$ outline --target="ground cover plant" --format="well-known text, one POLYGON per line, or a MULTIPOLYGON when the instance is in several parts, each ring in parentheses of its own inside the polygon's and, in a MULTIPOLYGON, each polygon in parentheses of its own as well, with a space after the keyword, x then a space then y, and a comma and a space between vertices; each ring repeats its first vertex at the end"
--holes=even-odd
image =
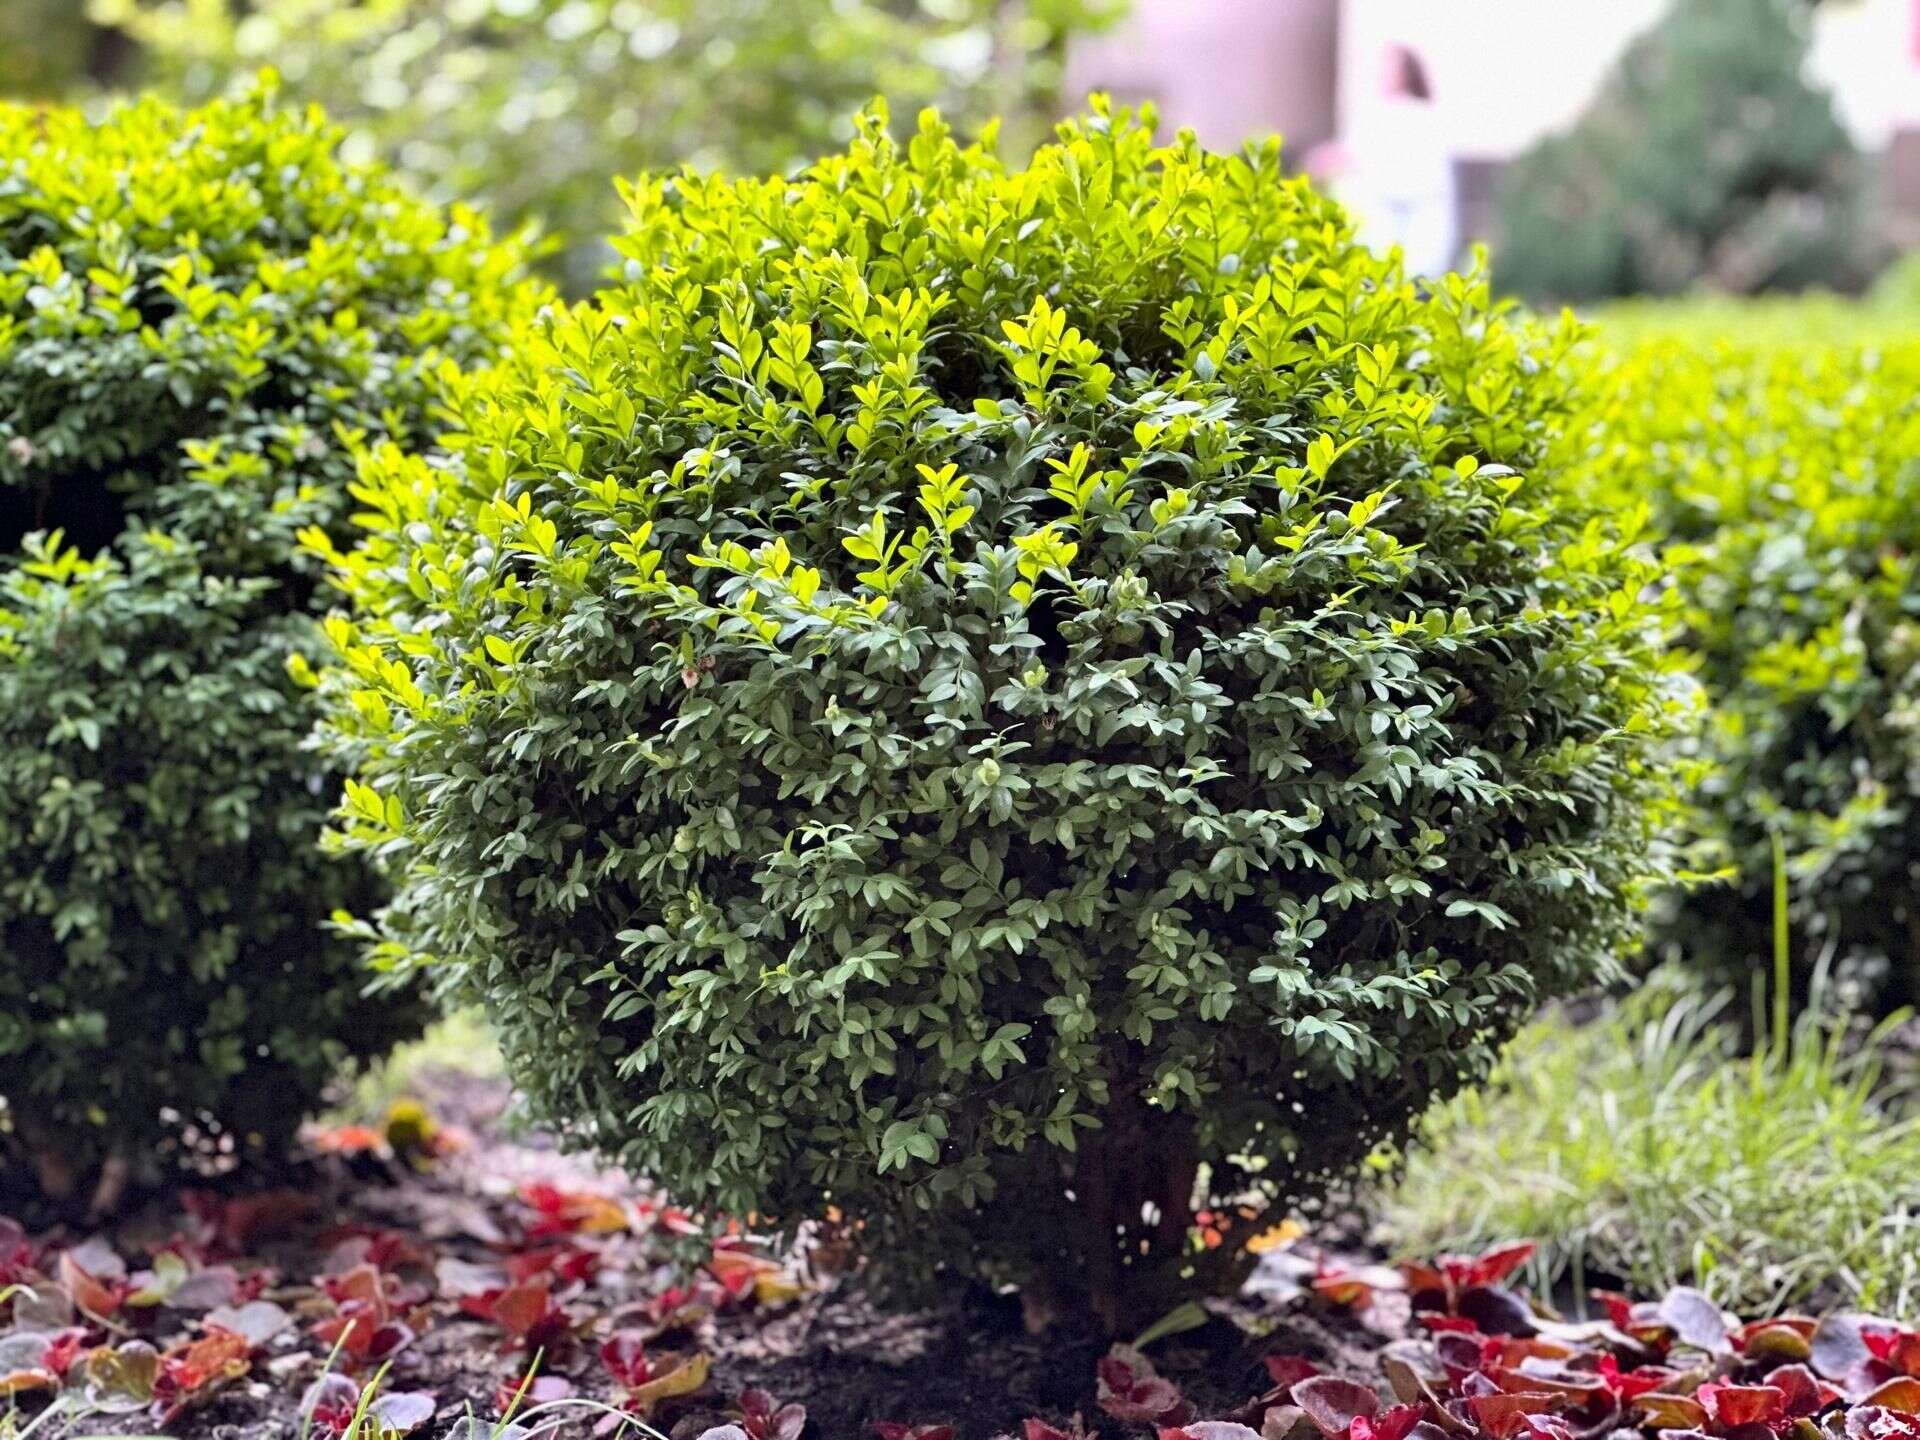
POLYGON ((1417 290, 1266 144, 1220 158, 1100 105, 1021 169, 955 141, 931 114, 901 143, 870 113, 855 144, 794 180, 646 179, 629 189, 628 284, 534 323, 498 371, 448 384, 445 456, 381 446, 357 486, 371 533, 351 556, 317 534, 357 613, 329 622, 344 662, 325 682, 335 752, 356 765, 339 833, 399 883, 377 953, 434 967, 486 1007, 537 1114, 704 1208, 853 1227, 875 1270, 1019 1280, 1035 1324, 1058 1312, 1130 1330, 1195 1285, 1229 1284, 1252 1262, 1246 1243, 1445 1094, 1479 1077, 1537 1000, 1608 976, 1636 932, 1635 894, 1660 873, 1661 745, 1675 704, 1643 601, 1654 578, 1632 531, 1564 496, 1545 460, 1579 374, 1571 328, 1542 329, 1492 303, 1478 273, 1417 290))
POLYGON ((1390 1435, 1481 1440, 1679 1433, 1719 1440, 1908 1440, 1920 1417, 1920 1334, 1897 1320, 1858 1311, 1760 1316, 1742 1323, 1697 1289, 1590 1296, 1590 1318, 1563 1319, 1516 1288, 1534 1247, 1523 1243, 1387 1266, 1372 1252, 1284 1242, 1273 1254, 1299 1282, 1285 1299, 1238 1303, 1202 1329, 1137 1345, 1066 1345, 983 1324, 981 1311, 914 1316, 871 1312, 831 1246, 781 1252, 539 1148, 537 1137, 503 1138, 471 1082, 440 1082, 427 1145, 414 1124, 338 1125, 308 1133, 318 1158, 295 1189, 169 1197, 106 1233, 33 1233, 0 1218, 0 1433, 52 1435, 228 1434, 350 1440, 619 1436, 708 1440, 799 1440, 842 1435, 894 1440, 1248 1440, 1368 1440, 1390 1435))
POLYGON ((1910 1315, 1920 1300, 1920 1126, 1886 1075, 1885 1029, 1864 1038, 1816 1007, 1798 1017, 1783 1048, 1776 1040, 1742 1056, 1736 1001, 1667 976, 1621 1006, 1584 1025, 1553 1014, 1528 1027, 1485 1092, 1458 1097, 1429 1120, 1383 1210, 1387 1235, 1408 1248, 1486 1245, 1522 1222, 1543 1239, 1532 1269, 1540 1283, 1582 1285, 1584 1276, 1602 1276, 1642 1294, 1691 1282, 1728 1306, 1767 1314, 1786 1306, 1848 1305, 1910 1315))
POLYGON ((523 248, 491 240, 477 215, 425 207, 377 171, 342 162, 335 130, 263 90, 188 113, 145 101, 94 120, 60 109, 0 107, 0 797, 0 1181, 33 1180, 55 1197, 98 1183, 102 1203, 170 1146, 230 1163, 239 1149, 284 1139, 343 1060, 377 1053, 422 1014, 404 987, 365 1002, 353 943, 322 933, 331 912, 378 898, 365 865, 321 858, 314 843, 335 779, 303 745, 311 721, 299 676, 317 644, 314 567, 293 542, 302 527, 345 531, 351 440, 420 434, 435 363, 484 355, 532 294, 519 287, 523 248))
POLYGON ((1599 344, 1615 356, 1596 384, 1594 416, 1576 435, 1575 481, 1622 503, 1650 503, 1680 604, 1675 641, 1692 655, 1709 703, 1699 754, 1711 767, 1695 793, 1699 869, 1729 868, 1729 880, 1700 888, 1670 909, 1654 940, 1743 994, 1771 951, 1775 843, 1785 847, 1797 992, 1824 959, 1834 963, 1847 1002, 1886 1008, 1920 999, 1920 564, 1920 345, 1861 311, 1853 338, 1834 336, 1835 301, 1764 308, 1744 322, 1722 306, 1684 307, 1678 326, 1645 309, 1628 313, 1617 341, 1603 319, 1599 344))

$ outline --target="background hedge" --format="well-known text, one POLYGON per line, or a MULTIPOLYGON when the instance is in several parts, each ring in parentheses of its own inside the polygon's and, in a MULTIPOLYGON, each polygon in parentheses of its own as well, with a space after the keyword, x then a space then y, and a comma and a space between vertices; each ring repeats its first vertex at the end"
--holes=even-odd
POLYGON ((1851 1001, 1879 1008, 1920 1000, 1920 516, 1920 347, 1892 321, 1879 334, 1860 316, 1851 341, 1823 331, 1824 304, 1759 313, 1746 326, 1714 305, 1691 327, 1678 315, 1658 324, 1602 325, 1610 353, 1580 445, 1579 481, 1610 504, 1650 503, 1670 557, 1681 644, 1692 653, 1710 705, 1699 754, 1711 767, 1695 792, 1700 869, 1731 868, 1731 880, 1701 888, 1669 908, 1655 939, 1745 992, 1772 952, 1773 837, 1787 852, 1795 965, 1801 987, 1822 958, 1836 962, 1851 1001))

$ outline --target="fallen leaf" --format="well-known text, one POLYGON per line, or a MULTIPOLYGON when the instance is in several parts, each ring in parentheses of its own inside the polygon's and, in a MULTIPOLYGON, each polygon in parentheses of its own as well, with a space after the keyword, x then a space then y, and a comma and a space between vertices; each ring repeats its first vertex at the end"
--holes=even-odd
POLYGON ((84 1363, 84 1393, 91 1408, 108 1413, 125 1413, 145 1407, 152 1400, 160 1366, 160 1356, 152 1346, 142 1341, 131 1341, 116 1347, 100 1347, 89 1354, 84 1363))
POLYGON ((1371 1386, 1334 1376, 1314 1376, 1297 1383, 1291 1389, 1292 1402, 1303 1410, 1325 1436, 1342 1437, 1347 1435, 1355 1418, 1374 1416, 1380 1408, 1379 1396, 1371 1386))
POLYGON ((626 1403, 628 1408, 644 1416, 661 1400, 683 1396, 698 1391, 707 1381, 711 1362, 706 1354, 695 1354, 684 1359, 677 1356, 660 1356, 655 1365, 655 1377, 628 1391, 626 1403))
POLYGON ((1696 1289, 1684 1286, 1673 1289, 1660 1304, 1658 1312, 1660 1320, 1669 1326, 1682 1343, 1715 1355, 1729 1353, 1732 1348, 1724 1315, 1708 1296, 1696 1289))
POLYGON ((58 1262, 59 1282, 79 1311, 99 1320, 108 1320, 118 1312, 126 1295, 124 1284, 103 1280, 90 1273, 76 1256, 76 1250, 62 1252, 58 1262))
POLYGON ((387 1392, 376 1397, 367 1410, 377 1422, 382 1431, 406 1435, 420 1428, 434 1416, 437 1405, 434 1395, 423 1392, 387 1392))
POLYGON ((1920 1379, 1904 1376, 1885 1382, 1863 1397, 1858 1404, 1863 1406, 1876 1407, 1908 1415, 1920 1415, 1920 1379))
POLYGON ((283 1307, 272 1302, 255 1300, 239 1307, 220 1307, 209 1312, 204 1318, 204 1324, 243 1336, 253 1348, 258 1349, 291 1325, 292 1318, 283 1307))

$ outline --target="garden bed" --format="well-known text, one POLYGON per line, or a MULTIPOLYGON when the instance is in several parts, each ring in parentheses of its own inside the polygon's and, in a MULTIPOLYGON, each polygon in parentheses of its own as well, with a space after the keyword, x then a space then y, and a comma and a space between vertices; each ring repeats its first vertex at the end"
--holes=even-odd
POLYGON ((1616 1297, 1598 1320, 1562 1323, 1522 1304, 1505 1282, 1526 1246, 1437 1269, 1382 1267, 1357 1244, 1299 1238, 1268 1253, 1246 1294, 1154 1345, 1147 1365, 1091 1336, 1027 1335, 1015 1301, 962 1286, 928 1310, 876 1305, 825 1244, 777 1256, 740 1234, 713 1241, 654 1195, 497 1125, 505 1086, 466 1078, 438 1086, 433 1103, 444 1124, 432 1158, 395 1156, 377 1133, 348 1126, 318 1133, 293 1187, 221 1196, 202 1191, 156 1201, 100 1237, 65 1230, 0 1244, 0 1264, 36 1293, 16 1293, 0 1349, 20 1421, 67 1404, 74 1434, 260 1437, 339 1434, 362 1391, 422 1437, 457 1433, 469 1414, 491 1435, 504 1409, 533 1424, 565 1419, 567 1434, 612 1433, 622 1413, 676 1438, 739 1423, 751 1440, 868 1435, 986 1437, 1088 1433, 1235 1440, 1340 1434, 1354 1440, 1487 1436, 1491 1440, 1585 1440, 1623 1428, 1745 1440, 1816 1430, 1851 1440, 1903 1440, 1920 1432, 1920 1336, 1872 1325, 1802 1320, 1739 1328, 1695 1291, 1636 1306, 1616 1297))

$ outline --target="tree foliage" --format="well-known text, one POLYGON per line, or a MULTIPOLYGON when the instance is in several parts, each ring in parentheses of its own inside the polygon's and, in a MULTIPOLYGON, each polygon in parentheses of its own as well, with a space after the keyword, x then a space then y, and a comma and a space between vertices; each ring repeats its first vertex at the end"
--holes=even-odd
POLYGON ((793 1222, 833 1206, 866 1224, 865 1253, 901 1272, 964 1264, 1026 1281, 1036 1306, 1091 1304, 1113 1325, 1139 1318, 1194 1266, 1231 1273, 1263 1199, 1300 1201, 1490 1063, 1536 1000, 1604 976, 1635 931, 1633 892, 1660 864, 1650 836, 1664 780, 1641 763, 1669 716, 1631 531, 1565 505, 1538 463, 1569 402, 1571 327, 1546 332, 1490 303, 1483 275, 1447 277, 1428 294, 1357 244, 1342 212, 1282 169, 1277 141, 1221 158, 1100 105, 1021 169, 954 141, 932 113, 899 145, 870 111, 853 146, 793 180, 646 179, 628 190, 630 284, 535 323, 496 373, 449 381, 446 456, 381 447, 362 478, 370 536, 337 563, 360 618, 329 621, 345 663, 325 682, 335 746, 358 765, 340 821, 348 847, 383 857, 401 888, 385 945, 444 966, 486 1004, 538 1112, 693 1201, 793 1222), (1188 1224, 1203 1195, 1226 1242, 1195 1262, 1188 1224))
POLYGON ((1522 294, 1574 301, 1640 293, 1672 293, 1700 283, 1739 293, 1821 284, 1846 286, 1865 279, 1857 157, 1829 96, 1806 78, 1810 6, 1803 0, 1676 0, 1663 20, 1629 47, 1588 109, 1569 131, 1548 137, 1516 161, 1503 179, 1496 267, 1502 285, 1522 294))
POLYGON ((377 898, 364 865, 322 859, 314 843, 333 781, 303 743, 312 722, 297 679, 316 640, 313 563, 295 552, 300 528, 346 529, 350 439, 419 437, 437 359, 486 355, 512 312, 527 307, 518 245, 493 243, 475 214, 432 210, 377 172, 342 163, 334 130, 261 92, 191 112, 143 101, 94 122, 72 111, 0 107, 0 817, 0 1098, 16 1150, 30 1150, 50 1188, 63 1189, 109 1155, 133 1165, 191 1129, 237 1144, 283 1137, 343 1057, 376 1053, 419 1018, 407 994, 363 1002, 353 945, 320 933, 331 911, 377 898))
POLYGON ((142 43, 151 83, 190 97, 211 97, 263 64, 275 67, 295 94, 321 101, 369 145, 440 198, 481 199, 509 222, 536 220, 562 238, 566 279, 584 290, 609 258, 598 242, 620 217, 611 178, 686 164, 756 172, 787 170, 847 138, 845 116, 876 93, 913 106, 935 102, 975 122, 997 112, 1034 140, 1034 117, 1053 108, 1067 36, 1118 13, 1120 0, 584 0, 96 0, 95 10, 142 43))

